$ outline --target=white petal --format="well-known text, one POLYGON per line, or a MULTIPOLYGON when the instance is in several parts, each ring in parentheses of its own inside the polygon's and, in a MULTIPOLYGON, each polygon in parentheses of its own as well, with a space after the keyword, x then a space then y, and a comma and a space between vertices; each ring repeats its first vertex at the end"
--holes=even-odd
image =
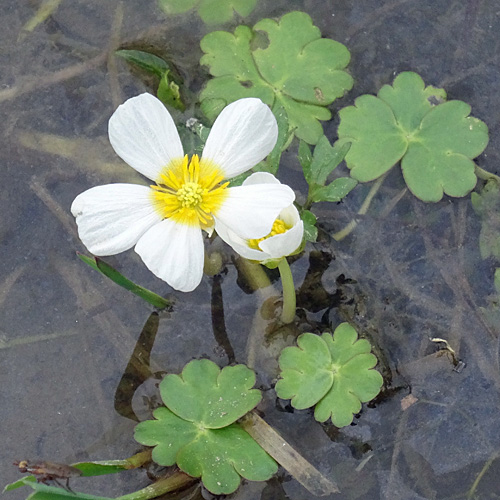
POLYGON ((213 162, 224 172, 225 178, 231 178, 253 167, 267 156, 275 146, 278 135, 278 128, 276 120, 270 108, 257 98, 245 98, 234 102, 224 108, 214 123, 204 148, 202 158, 213 162))
POLYGON ((76 218, 80 238, 89 251, 97 256, 113 255, 124 251, 134 246, 142 235, 152 226, 161 221, 161 216, 155 211, 151 199, 151 191, 149 187, 130 184, 111 184, 92 188, 77 196, 71 207, 72 213, 76 218))
POLYGON ((271 231, 272 226, 282 209, 293 203, 295 196, 294 192, 287 185, 259 184, 260 185, 240 186, 227 189, 228 195, 221 206, 214 215, 215 220, 221 222, 238 235, 245 239, 259 238, 267 235, 271 231))
POLYGON ((204 251, 203 236, 199 227, 180 224, 170 219, 165 219, 145 233, 138 242, 135 249, 151 272, 166 282, 176 290, 187 292, 194 290, 200 283, 203 275, 204 251))
POLYGON ((301 220, 297 208, 293 204, 283 209, 280 213, 279 218, 289 227, 293 227, 301 220))
POLYGON ((303 236, 303 222, 299 221, 296 225, 284 233, 273 236, 262 241, 259 245, 262 250, 272 258, 275 259, 287 256, 291 254, 298 249, 302 242, 303 236))
POLYGON ((247 259, 259 261, 266 260, 272 257, 269 255, 259 250, 257 250, 248 246, 248 241, 240 237, 230 230, 223 224, 218 221, 216 223, 216 231, 223 241, 232 247, 238 254, 247 259))
POLYGON ((182 159, 184 155, 182 145, 175 125, 171 116, 163 104, 156 98, 150 94, 145 93, 127 100, 124 104, 120 105, 109 120, 109 139, 116 153, 127 163, 136 170, 150 179, 156 180, 161 169, 173 161, 182 159))
POLYGON ((248 177, 243 181, 242 185, 269 184, 280 184, 280 182, 273 174, 266 172, 255 172, 248 177))

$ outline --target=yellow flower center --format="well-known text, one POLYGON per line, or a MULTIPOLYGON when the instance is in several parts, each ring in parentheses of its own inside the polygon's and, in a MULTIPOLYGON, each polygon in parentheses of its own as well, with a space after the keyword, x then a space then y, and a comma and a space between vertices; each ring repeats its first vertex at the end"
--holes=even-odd
POLYGON ((253 249, 260 250, 259 243, 269 238, 278 234, 283 234, 292 227, 289 226, 282 220, 278 218, 274 222, 270 233, 262 238, 256 239, 252 239, 248 240, 248 246, 253 249))
POLYGON ((193 155, 190 162, 187 155, 181 161, 173 162, 165 167, 158 177, 156 186, 151 186, 154 207, 163 218, 170 218, 179 223, 198 226, 204 229, 212 228, 214 224, 213 216, 221 206, 228 194, 227 188, 228 182, 221 184, 224 178, 222 171, 210 162, 200 161, 198 155, 193 155))

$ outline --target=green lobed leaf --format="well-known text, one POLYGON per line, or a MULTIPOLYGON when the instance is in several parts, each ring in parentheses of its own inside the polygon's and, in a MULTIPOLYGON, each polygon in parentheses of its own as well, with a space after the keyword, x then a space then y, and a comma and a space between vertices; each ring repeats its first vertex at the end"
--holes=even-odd
POLYGON ((480 252, 483 259, 494 257, 500 261, 500 187, 498 182, 494 179, 488 181, 480 191, 476 193, 471 193, 471 202, 474 210, 481 220, 481 229, 479 239, 480 252))
POLYGON ((312 159, 308 166, 303 166, 304 175, 309 185, 316 184, 322 186, 326 183, 327 178, 342 161, 350 148, 350 143, 337 143, 332 147, 326 136, 322 136, 319 140, 315 147, 312 159))
POLYGON ((334 375, 334 381, 332 387, 328 393, 315 407, 315 418, 322 423, 331 417, 333 425, 340 427, 348 425, 352 422, 353 415, 360 411, 362 402, 370 401, 378 394, 383 383, 383 379, 379 372, 373 369, 377 363, 377 358, 370 353, 371 349, 370 343, 364 339, 357 340, 358 335, 355 329, 347 323, 343 323, 336 328, 333 336, 325 332, 322 336, 331 352, 334 375))
POLYGON ((494 275, 494 284, 497 294, 499 294, 500 296, 500 268, 496 268, 494 275))
POLYGON ((349 177, 342 177, 336 179, 326 186, 313 186, 310 191, 310 200, 313 202, 323 202, 321 201, 337 202, 341 201, 358 183, 358 181, 349 177))
POLYGON ((161 309, 172 306, 170 302, 164 298, 153 292, 136 284, 125 277, 115 269, 104 261, 97 257, 89 257, 77 252, 79 258, 95 270, 100 272, 125 289, 130 291, 155 307, 161 309))
POLYGON ((304 140, 300 140, 299 144, 298 153, 298 159, 301 166, 304 172, 304 176, 306 176, 305 172, 308 171, 309 173, 312 161, 312 156, 310 148, 304 140))
POLYGON ((322 422, 331 418, 334 425, 341 427, 351 424, 354 414, 360 411, 361 403, 373 399, 379 392, 383 382, 382 376, 374 368, 378 360, 371 352, 371 347, 368 341, 363 339, 359 340, 355 329, 347 323, 343 323, 336 328, 333 336, 326 332, 320 337, 309 332, 298 337, 298 347, 286 347, 280 356, 279 363, 282 371, 276 389, 278 396, 285 399, 290 399, 293 407, 301 409, 315 405, 315 419, 322 422))
POLYGON ((255 373, 243 365, 229 366, 221 370, 216 364, 208 360, 194 360, 187 364, 180 375, 167 375, 160 384, 160 393, 167 407, 161 407, 153 412, 154 420, 142 422, 135 427, 135 440, 145 445, 155 447, 152 453, 153 461, 166 466, 177 463, 180 469, 194 477, 201 477, 205 486, 214 494, 230 494, 239 486, 241 476, 251 480, 267 480, 277 471, 277 464, 235 421, 254 407, 261 399, 260 391, 251 388, 255 382, 255 373))
POLYGON ((316 217, 313 213, 308 210, 303 210, 300 215, 302 220, 304 224, 304 235, 305 241, 316 242, 318 234, 318 230, 316 226, 316 221, 317 221, 316 217))
POLYGON ((289 124, 296 136, 314 145, 324 133, 318 120, 329 120, 332 114, 326 107, 353 87, 352 77, 344 70, 350 59, 349 51, 341 43, 321 37, 321 33, 306 13, 294 11, 285 15, 278 21, 263 19, 254 26, 253 30, 245 26, 238 26, 233 33, 219 31, 210 33, 201 40, 201 47, 204 53, 200 63, 209 66, 211 74, 214 78, 207 83, 200 96, 202 109, 210 119, 214 119, 225 105, 244 97, 257 97, 273 108, 277 103, 284 108, 288 116, 289 124), (267 38, 267 46, 260 41, 267 38))
POLYGON ((373 180, 381 176, 401 160, 402 171, 408 187, 413 194, 424 201, 435 202, 440 200, 444 194, 457 197, 464 196, 473 189, 476 183, 473 159, 483 151, 488 141, 488 129, 482 121, 469 116, 470 107, 462 101, 441 102, 447 97, 444 90, 425 85, 420 76, 412 72, 405 72, 398 75, 391 86, 386 85, 380 89, 378 96, 364 95, 356 99, 355 104, 339 111, 340 123, 338 130, 339 143, 353 142, 345 158, 352 177, 362 182, 373 180))
POLYGON ((161 407, 153 412, 155 420, 148 420, 137 425, 135 431, 135 439, 142 444, 155 447, 152 453, 153 460, 160 465, 169 466, 177 463, 180 469, 194 477, 200 477, 208 490, 215 494, 229 494, 236 490, 240 482, 240 476, 250 480, 261 481, 269 479, 277 470, 277 464, 255 441, 248 433, 235 423, 221 429, 208 429, 196 422, 189 422, 177 416, 167 408, 161 407))
POLYGON ((286 399, 291 399, 291 403, 294 408, 303 409, 311 407, 324 397, 333 384, 332 362, 330 352, 324 340, 320 337, 311 333, 304 333, 299 336, 297 340, 298 347, 288 347, 283 350, 279 358, 279 365, 281 370, 280 379, 274 387, 279 398, 286 399))
POLYGON ((135 65, 148 72, 154 74, 160 78, 170 68, 167 62, 161 58, 150 53, 138 50, 130 50, 122 49, 115 51, 115 55, 116 55, 124 59, 128 62, 135 65))
POLYGON ((235 12, 244 17, 248 15, 254 10, 257 0, 166 0, 159 0, 159 7, 167 14, 177 14, 186 12, 196 7, 201 19, 207 24, 218 24, 227 22, 232 19, 235 12))
POLYGON ((183 419, 200 424, 204 427, 213 429, 224 427, 234 422, 257 405, 261 399, 260 391, 252 388, 255 383, 255 373, 244 365, 228 366, 221 370, 216 364, 209 360, 204 359, 200 360, 194 360, 187 364, 180 375, 169 374, 160 382, 160 393, 165 404, 170 410, 183 419))

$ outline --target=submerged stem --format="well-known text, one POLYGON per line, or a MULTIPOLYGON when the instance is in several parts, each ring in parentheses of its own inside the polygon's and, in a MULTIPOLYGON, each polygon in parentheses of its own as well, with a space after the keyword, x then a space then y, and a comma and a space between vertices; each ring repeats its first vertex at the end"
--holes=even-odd
POLYGON ((179 471, 166 478, 157 481, 151 485, 132 493, 118 497, 116 500, 147 500, 155 498, 170 492, 175 491, 197 481, 197 479, 189 476, 180 471, 179 471))
POLYGON ((488 181, 488 180, 493 179, 500 182, 500 177, 492 173, 487 171, 476 165, 475 166, 475 173, 478 178, 488 181))
MULTIPOLYGON (((386 177, 388 173, 387 171, 385 174, 378 178, 372 186, 369 192, 357 214, 362 215, 366 214, 371 203, 374 197, 378 191, 386 177)), ((347 224, 344 228, 334 234, 333 237, 336 241, 340 241, 346 237, 354 230, 358 223, 354 218, 352 221, 347 224)))
POLYGON ((293 276, 286 258, 283 258, 280 262, 278 266, 282 283, 283 293, 283 307, 281 317, 281 321, 285 324, 292 323, 295 317, 296 307, 296 294, 293 280, 293 276))

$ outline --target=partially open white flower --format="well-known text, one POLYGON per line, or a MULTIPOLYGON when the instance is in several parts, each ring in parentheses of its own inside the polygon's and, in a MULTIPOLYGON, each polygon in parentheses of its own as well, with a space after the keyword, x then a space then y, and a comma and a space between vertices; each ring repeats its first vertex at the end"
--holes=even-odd
POLYGON ((203 273, 204 251, 202 229, 211 234, 216 224, 220 223, 242 238, 259 238, 269 234, 280 211, 293 202, 295 195, 289 187, 277 184, 248 185, 230 188, 224 181, 250 169, 269 154, 276 142, 278 130, 274 116, 268 107, 256 98, 241 99, 227 106, 215 121, 200 160, 196 154, 189 160, 184 154, 181 142, 173 120, 163 104, 150 94, 142 94, 127 101, 116 110, 109 122, 109 139, 117 154, 132 167, 156 183, 151 187, 128 184, 111 184, 92 188, 77 196, 70 209, 76 218, 80 238, 90 252, 99 256, 114 255, 133 247, 152 272, 178 290, 191 291, 200 283, 203 273))
MULTIPOLYGON (((278 261, 298 250, 302 243, 304 231, 303 223, 295 206, 292 204, 282 209, 273 224, 271 231, 265 237, 248 239, 240 236, 221 221, 217 221, 215 226, 217 234, 239 254, 245 258, 265 263, 273 261, 278 261)), ((262 172, 253 174, 244 181, 242 186, 253 186, 276 185, 281 183, 271 174, 262 172)))

